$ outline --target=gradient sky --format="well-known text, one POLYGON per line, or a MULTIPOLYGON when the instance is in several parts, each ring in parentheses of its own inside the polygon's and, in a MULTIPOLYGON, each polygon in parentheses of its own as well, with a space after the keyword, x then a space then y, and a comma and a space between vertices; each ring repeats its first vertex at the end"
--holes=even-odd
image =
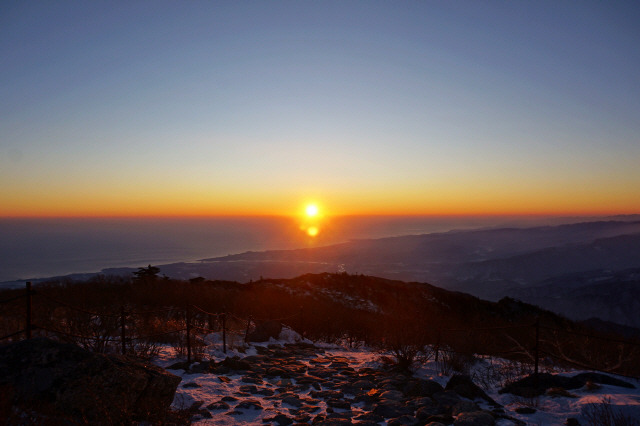
POLYGON ((640 213, 640 7, 637 2, 349 1, 119 1, 5 1, 0 6, 0 216, 290 214, 311 199, 333 214, 640 213))

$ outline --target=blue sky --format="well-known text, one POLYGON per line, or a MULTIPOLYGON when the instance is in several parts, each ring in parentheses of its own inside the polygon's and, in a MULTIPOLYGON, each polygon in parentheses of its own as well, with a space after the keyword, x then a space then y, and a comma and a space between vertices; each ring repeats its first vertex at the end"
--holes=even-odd
POLYGON ((640 46, 640 7, 634 2, 328 2, 30 2, 6 1, 0 7, 0 154, 0 216, 43 215, 283 214, 310 199, 337 213, 628 213, 640 210, 640 46))

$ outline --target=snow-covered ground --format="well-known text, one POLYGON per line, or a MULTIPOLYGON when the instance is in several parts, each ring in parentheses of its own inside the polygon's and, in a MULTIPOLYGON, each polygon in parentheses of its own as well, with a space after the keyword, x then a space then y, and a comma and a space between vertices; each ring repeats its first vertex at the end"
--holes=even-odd
MULTIPOLYGON (((309 423, 318 416, 328 416, 349 418, 355 422, 369 420, 369 424, 386 424, 362 415, 367 414, 366 404, 345 394, 352 399, 350 407, 341 407, 339 403, 318 397, 319 391, 336 392, 332 377, 322 379, 323 386, 306 381, 303 385, 295 382, 302 376, 286 377, 271 374, 249 376, 245 373, 233 370, 226 373, 208 372, 192 373, 179 369, 170 369, 170 373, 183 377, 172 404, 175 409, 195 408, 194 425, 213 425, 287 424, 288 420, 277 419, 278 414, 309 423)), ((504 407, 504 417, 496 420, 497 425, 525 424, 530 425, 565 425, 568 418, 574 418, 582 425, 594 424, 592 420, 606 411, 632 420, 631 424, 640 419, 640 382, 634 379, 618 378, 635 386, 635 389, 606 385, 594 385, 568 391, 565 395, 549 395, 527 398, 497 392, 503 383, 488 371, 507 370, 509 362, 495 358, 481 360, 472 367, 470 374, 489 396, 504 407), (525 406, 536 411, 529 414, 522 412, 525 406)), ((344 346, 323 344, 315 342, 315 346, 320 355, 315 356, 308 349, 309 356, 300 355, 294 362, 294 367, 304 368, 312 380, 314 371, 319 372, 338 366, 354 372, 369 371, 383 367, 382 353, 364 348, 350 349, 344 346)), ((220 362, 227 357, 238 357, 253 362, 264 358, 266 349, 278 352, 277 348, 293 343, 313 344, 286 328, 278 339, 263 344, 237 345, 228 349, 224 355, 218 334, 208 336, 204 359, 220 362)), ((444 374, 441 366, 431 360, 422 365, 414 374, 416 378, 433 380, 445 387, 453 373, 444 374)), ((176 357, 172 347, 163 347, 155 362, 159 366, 166 368, 185 358, 176 357)), ((488 403, 476 401, 481 409, 492 410, 488 403)), ((582 371, 560 371, 560 375, 572 376, 582 371)), ((368 394, 377 392, 376 382, 368 394)))

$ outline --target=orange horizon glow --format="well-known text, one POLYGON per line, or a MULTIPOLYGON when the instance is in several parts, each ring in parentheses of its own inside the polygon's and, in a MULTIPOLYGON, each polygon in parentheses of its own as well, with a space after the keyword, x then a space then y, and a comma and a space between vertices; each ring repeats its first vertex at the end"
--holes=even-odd
POLYGON ((633 198, 622 200, 608 194, 586 198, 581 194, 565 197, 557 193, 528 199, 523 195, 519 197, 510 197, 506 194, 481 197, 446 195, 441 193, 420 199, 410 194, 393 194, 388 197, 376 197, 372 194, 338 194, 332 196, 325 194, 308 199, 295 197, 258 195, 252 200, 238 197, 226 200, 212 196, 208 197, 182 194, 174 199, 151 196, 134 199, 127 197, 120 198, 94 195, 80 201, 71 196, 56 198, 48 194, 43 199, 15 200, 0 207, 0 218, 13 218, 150 217, 164 218, 179 217, 266 217, 273 216, 320 220, 324 217, 353 216, 556 216, 602 216, 640 214, 640 200, 633 198))
MULTIPOLYGON (((391 210, 375 211, 335 211, 330 217, 373 217, 378 216, 401 217, 524 217, 528 216, 553 217, 581 217, 631 215, 640 214, 640 209, 622 209, 618 210, 608 209, 576 210, 565 209, 551 210, 534 209, 528 210, 521 209, 517 210, 475 210, 467 209, 463 211, 444 210, 432 211, 419 211, 413 210, 404 212, 391 210)), ((232 211, 228 210, 205 212, 159 212, 147 211, 125 212, 107 212, 91 211, 71 212, 54 210, 43 212, 14 212, 0 213, 0 219, 37 218, 59 218, 63 219, 84 218, 201 218, 261 217, 291 217, 296 215, 289 212, 272 211, 268 212, 260 212, 245 210, 232 211)))

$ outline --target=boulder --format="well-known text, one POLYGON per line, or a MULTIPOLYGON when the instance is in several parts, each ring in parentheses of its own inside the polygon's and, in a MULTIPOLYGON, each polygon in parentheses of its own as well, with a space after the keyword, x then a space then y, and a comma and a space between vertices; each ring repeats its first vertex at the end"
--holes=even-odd
POLYGON ((606 385, 610 385, 615 386, 632 389, 636 389, 634 385, 625 381, 615 378, 605 374, 592 372, 586 372, 573 376, 573 378, 580 381, 585 384, 589 381, 595 383, 606 385))
POLYGON ((537 379, 533 374, 507 385, 498 392, 501 393, 510 393, 514 395, 525 397, 533 397, 544 394, 550 388, 561 388, 568 390, 581 388, 586 382, 579 379, 546 373, 540 373, 537 379))
POLYGON ((45 338, 36 338, 0 346, 0 389, 7 389, 6 395, 11 395, 11 404, 15 412, 27 410, 51 421, 77 421, 104 424, 124 423, 134 419, 151 419, 161 417, 168 410, 181 379, 154 365, 121 356, 92 353, 74 345, 59 342, 45 338))
POLYGON ((499 407, 500 405, 490 397, 478 386, 474 383, 468 375, 453 375, 450 379, 445 388, 445 390, 452 390, 461 396, 473 400, 478 399, 482 399, 488 402, 495 407, 499 407))
POLYGON ((247 335, 247 341, 252 342, 265 342, 272 338, 277 339, 282 331, 282 324, 277 321, 264 321, 257 323, 255 329, 247 335))

